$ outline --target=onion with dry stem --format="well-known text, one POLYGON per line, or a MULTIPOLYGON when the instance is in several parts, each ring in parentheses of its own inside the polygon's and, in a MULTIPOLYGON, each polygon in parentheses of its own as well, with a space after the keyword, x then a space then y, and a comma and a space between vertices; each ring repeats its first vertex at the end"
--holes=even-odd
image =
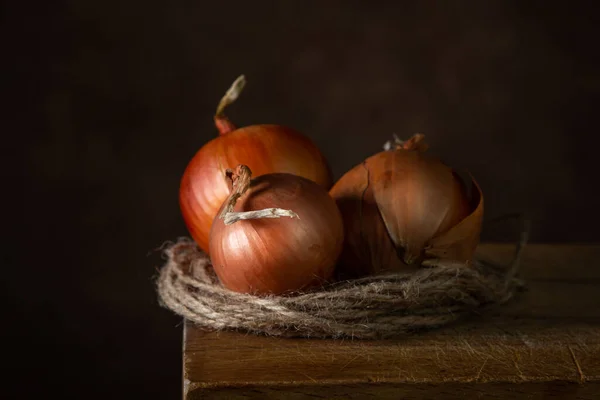
POLYGON ((330 193, 337 203, 344 219, 345 243, 337 275, 341 278, 350 278, 396 270, 408 270, 422 266, 432 266, 446 264, 470 264, 479 240, 483 215, 483 196, 477 183, 471 178, 473 191, 469 197, 468 188, 455 171, 437 159, 429 156, 425 152, 428 147, 421 133, 404 142, 397 140, 386 145, 386 150, 370 157, 349 171, 333 186, 330 193))
POLYGON ((220 136, 203 145, 190 161, 181 179, 179 195, 179 203, 183 218, 188 230, 201 249, 208 253, 209 247, 208 242, 211 225, 220 207, 230 193, 224 177, 227 167, 241 164, 248 165, 256 176, 278 172, 298 175, 314 181, 327 190, 331 188, 332 180, 331 171, 325 158, 316 146, 309 138, 290 128, 278 125, 253 125, 237 129, 224 114, 225 108, 237 99, 246 82, 243 74, 232 85, 220 102, 214 120, 220 136))
POLYGON ((283 294, 300 291, 326 282, 332 275, 343 244, 343 225, 340 213, 335 203, 326 190, 312 181, 296 175, 280 173, 262 175, 251 180, 251 171, 247 166, 241 165, 228 173, 232 183, 231 194, 223 204, 218 216, 213 223, 210 235, 210 255, 214 270, 222 284, 230 290, 258 295, 283 294))

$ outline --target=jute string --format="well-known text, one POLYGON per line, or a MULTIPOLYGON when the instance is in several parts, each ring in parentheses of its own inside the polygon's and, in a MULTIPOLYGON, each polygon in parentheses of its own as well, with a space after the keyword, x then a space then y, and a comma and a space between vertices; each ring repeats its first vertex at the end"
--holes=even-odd
POLYGON ((526 238, 519 243, 512 264, 507 268, 478 259, 472 267, 456 266, 441 266, 421 269, 415 273, 382 275, 335 283, 297 296, 281 296, 259 297, 230 291, 220 284, 211 267, 209 258, 189 238, 183 238, 174 243, 169 243, 163 250, 166 260, 157 281, 157 289, 161 305, 200 326, 213 330, 234 330, 285 337, 339 338, 344 337, 364 339, 388 338, 420 330, 442 326, 476 310, 509 301, 521 283, 515 277, 526 238))

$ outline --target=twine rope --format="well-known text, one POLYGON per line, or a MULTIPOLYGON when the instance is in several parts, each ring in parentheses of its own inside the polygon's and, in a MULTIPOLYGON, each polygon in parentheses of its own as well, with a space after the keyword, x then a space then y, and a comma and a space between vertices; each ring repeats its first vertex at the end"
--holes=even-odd
POLYGON ((235 330, 284 337, 341 338, 377 339, 388 338, 424 329, 434 328, 451 322, 476 309, 508 301, 521 283, 515 278, 525 238, 519 244, 512 266, 508 269, 477 259, 473 267, 455 266, 441 266, 421 269, 417 272, 408 274, 398 273, 374 276, 336 283, 296 296, 277 296, 261 297, 233 292, 223 287, 215 275, 207 255, 201 251, 190 238, 181 238, 177 242, 168 244, 163 251, 166 261, 157 280, 157 291, 162 306, 200 326, 213 330, 235 330))

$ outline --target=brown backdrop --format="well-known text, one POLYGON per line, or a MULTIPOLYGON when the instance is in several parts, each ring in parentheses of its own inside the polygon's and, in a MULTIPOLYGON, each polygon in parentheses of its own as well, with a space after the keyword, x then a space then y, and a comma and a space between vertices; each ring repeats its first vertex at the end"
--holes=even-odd
MULTIPOLYGON (((5 87, 9 105, 3 137, 6 215, 11 223, 5 260, 4 292, 16 319, 9 330, 14 338, 25 339, 31 354, 16 353, 7 366, 22 378, 20 390, 72 391, 81 386, 92 397, 108 394, 113 398, 144 394, 152 398, 178 398, 180 391, 180 319, 157 306, 152 278, 162 259, 151 251, 164 241, 187 235, 176 203, 179 179, 188 160, 201 145, 216 135, 211 116, 221 95, 235 77, 244 72, 249 80, 245 93, 228 114, 240 125, 269 122, 290 125, 310 135, 329 159, 336 177, 380 148, 393 132, 404 138, 418 131, 427 134, 432 150, 452 165, 472 171, 484 189, 487 217, 525 211, 533 220, 532 241, 598 241, 596 141, 598 83, 593 2, 569 2, 569 8, 538 1, 369 2, 349 1, 178 1, 72 1, 36 3, 15 2, 7 7, 3 24, 5 87)), ((484 240, 514 240, 509 229, 485 232, 484 240)))

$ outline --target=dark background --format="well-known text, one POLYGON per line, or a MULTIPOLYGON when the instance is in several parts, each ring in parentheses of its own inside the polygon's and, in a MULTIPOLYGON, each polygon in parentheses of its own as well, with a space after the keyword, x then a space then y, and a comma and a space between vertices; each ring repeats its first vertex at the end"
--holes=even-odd
MULTIPOLYGON (((514 212, 527 212, 533 221, 532 242, 582 242, 599 241, 597 141, 598 129, 597 16, 593 2, 494 1, 411 2, 307 1, 204 1, 75 0, 47 2, 14 1, 4 5, 2 28, 4 113, 2 172, 5 228, 2 292, 11 317, 3 330, 9 348, 3 366, 20 399, 34 393, 72 394, 76 398, 180 398, 181 388, 181 319, 158 306, 153 280, 162 261, 155 249, 165 241, 186 235, 177 202, 179 179, 189 159, 201 145, 217 134, 211 120, 218 100, 235 77, 244 72, 249 82, 240 100, 228 112, 237 124, 281 123, 303 131, 315 141, 331 163, 336 177, 379 149, 393 132, 404 138, 418 131, 426 134, 434 152, 454 166, 469 169, 480 182, 485 196, 487 218, 514 212)), ((514 240, 514 236, 488 229, 483 240, 514 240)))

